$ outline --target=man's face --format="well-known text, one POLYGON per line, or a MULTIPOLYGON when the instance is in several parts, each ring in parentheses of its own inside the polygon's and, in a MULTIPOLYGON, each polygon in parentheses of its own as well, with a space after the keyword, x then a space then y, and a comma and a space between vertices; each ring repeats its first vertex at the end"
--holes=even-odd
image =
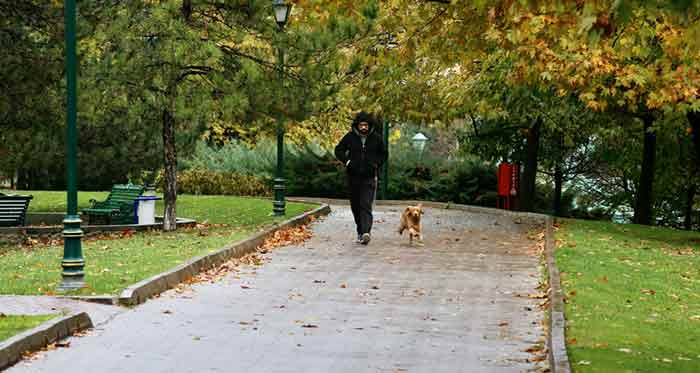
POLYGON ((361 134, 367 134, 369 130, 369 124, 366 122, 360 122, 358 125, 358 130, 359 130, 361 134))

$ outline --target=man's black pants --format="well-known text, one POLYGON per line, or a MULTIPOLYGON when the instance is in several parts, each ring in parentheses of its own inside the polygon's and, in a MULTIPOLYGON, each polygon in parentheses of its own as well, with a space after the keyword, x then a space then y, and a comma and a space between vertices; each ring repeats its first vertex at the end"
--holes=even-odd
POLYGON ((348 185, 350 193, 350 198, 351 208, 357 228, 358 236, 366 233, 370 233, 373 221, 372 208, 375 197, 377 178, 364 178, 348 177, 348 185))

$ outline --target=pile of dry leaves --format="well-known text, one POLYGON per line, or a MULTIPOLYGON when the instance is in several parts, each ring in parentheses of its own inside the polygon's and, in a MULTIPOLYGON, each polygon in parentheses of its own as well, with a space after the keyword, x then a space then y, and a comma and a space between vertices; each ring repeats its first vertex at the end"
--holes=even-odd
POLYGON ((261 256, 261 254, 269 253, 273 248, 294 245, 300 245, 312 237, 312 233, 307 224, 299 226, 277 230, 269 237, 253 252, 239 258, 233 258, 225 262, 206 271, 200 273, 190 279, 187 284, 207 282, 216 282, 231 272, 237 272, 240 265, 246 265, 259 266, 272 259, 261 256))

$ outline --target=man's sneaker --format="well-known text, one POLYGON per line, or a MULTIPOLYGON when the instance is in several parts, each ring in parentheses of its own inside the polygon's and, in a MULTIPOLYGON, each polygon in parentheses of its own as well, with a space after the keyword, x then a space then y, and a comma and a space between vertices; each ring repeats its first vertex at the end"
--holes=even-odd
POLYGON ((368 233, 364 233, 361 237, 361 244, 366 245, 370 242, 371 238, 370 234, 368 233))
POLYGON ((361 243, 362 241, 362 235, 360 234, 357 235, 356 243, 361 243))

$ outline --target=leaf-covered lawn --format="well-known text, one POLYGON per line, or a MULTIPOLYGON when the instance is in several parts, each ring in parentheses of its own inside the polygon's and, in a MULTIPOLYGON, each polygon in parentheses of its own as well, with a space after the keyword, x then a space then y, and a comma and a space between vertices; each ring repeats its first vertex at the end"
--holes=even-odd
MULTIPOLYGON (((215 251, 228 244, 244 238, 270 224, 284 220, 315 208, 315 204, 287 203, 287 217, 271 217, 272 204, 270 200, 224 196, 178 196, 178 216, 190 217, 207 224, 203 227, 192 229, 180 229, 175 232, 116 233, 83 240, 83 253, 86 264, 86 281, 89 287, 82 290, 80 294, 115 294, 130 285, 174 267, 194 257, 215 251)), ((61 242, 51 244, 13 245, 0 242, 0 253, 4 252, 0 259, 0 294, 53 294, 61 279, 61 261, 63 249, 61 242)), ((30 192, 39 206, 44 206, 43 211, 49 210, 46 200, 55 201, 58 195, 66 196, 64 192, 30 192)))
POLYGON ((56 317, 56 315, 34 315, 30 316, 20 315, 5 315, 0 312, 0 342, 24 331, 35 327, 46 321, 56 317))
POLYGON ((566 311, 567 325, 567 347, 574 372, 700 372, 700 234, 655 227, 574 220, 564 220, 556 235, 560 245, 555 257, 562 274, 562 283, 567 299, 566 311))

